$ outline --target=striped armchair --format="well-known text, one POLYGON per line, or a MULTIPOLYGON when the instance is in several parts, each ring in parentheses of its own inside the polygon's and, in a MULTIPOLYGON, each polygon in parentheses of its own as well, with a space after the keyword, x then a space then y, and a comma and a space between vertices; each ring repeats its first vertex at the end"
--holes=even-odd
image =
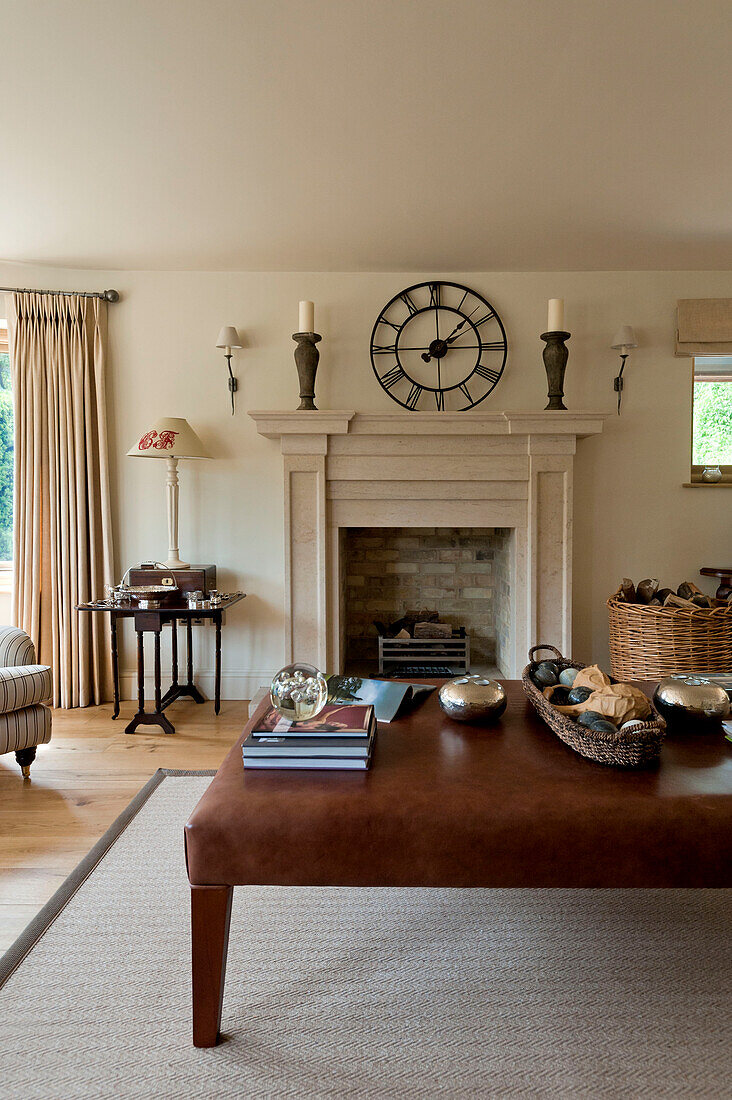
POLYGON ((24 777, 29 778, 31 764, 35 758, 37 746, 51 740, 51 710, 43 703, 52 697, 52 676, 50 667, 36 664, 36 653, 30 637, 22 630, 12 627, 0 627, 0 754, 14 751, 24 777))

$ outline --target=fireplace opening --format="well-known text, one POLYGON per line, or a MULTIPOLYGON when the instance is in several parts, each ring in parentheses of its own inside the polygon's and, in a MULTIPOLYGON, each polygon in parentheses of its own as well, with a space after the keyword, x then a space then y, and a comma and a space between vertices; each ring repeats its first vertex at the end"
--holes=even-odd
POLYGON ((347 673, 365 675, 455 675, 467 669, 485 674, 504 675, 509 664, 510 629, 512 528, 377 528, 351 527, 341 529, 341 610, 343 666, 347 673))

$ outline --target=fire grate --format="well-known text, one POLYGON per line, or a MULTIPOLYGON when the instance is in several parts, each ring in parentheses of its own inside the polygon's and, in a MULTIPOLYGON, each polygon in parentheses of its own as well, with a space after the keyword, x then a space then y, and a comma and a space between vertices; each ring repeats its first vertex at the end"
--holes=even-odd
POLYGON ((434 665, 436 666, 410 665, 396 665, 383 674, 391 678, 416 679, 414 678, 448 677, 455 675, 455 669, 448 666, 434 665))
MULTIPOLYGON (((380 674, 391 674, 396 667, 404 667, 421 668, 423 675, 453 675, 463 672, 468 672, 470 668, 470 640, 464 629, 460 628, 449 638, 390 638, 379 636, 378 668, 380 674)), ((415 672, 409 672, 404 675, 419 675, 415 672)))

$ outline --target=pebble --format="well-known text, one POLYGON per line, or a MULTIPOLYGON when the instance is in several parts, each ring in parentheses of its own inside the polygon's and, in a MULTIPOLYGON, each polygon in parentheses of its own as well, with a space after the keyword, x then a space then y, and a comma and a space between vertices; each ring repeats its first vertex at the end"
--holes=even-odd
POLYGON ((595 731, 600 732, 617 733, 617 728, 611 721, 604 719, 594 722, 590 728, 595 731))
POLYGON ((547 686, 551 686, 557 683, 558 679, 557 672, 557 666, 552 662, 546 661, 538 664, 533 673, 532 678, 537 685, 547 686))
POLYGON ((577 687, 570 690, 568 694, 568 700, 570 704, 575 705, 586 702, 592 693, 592 689, 585 687, 577 687))
POLYGON ((603 715, 598 712, 590 710, 586 710, 579 715, 577 719, 578 724, 589 727, 593 726, 595 722, 605 720, 603 715))
POLYGON ((572 687, 579 672, 576 668, 571 667, 564 670, 560 673, 559 680, 561 684, 568 687, 572 687))

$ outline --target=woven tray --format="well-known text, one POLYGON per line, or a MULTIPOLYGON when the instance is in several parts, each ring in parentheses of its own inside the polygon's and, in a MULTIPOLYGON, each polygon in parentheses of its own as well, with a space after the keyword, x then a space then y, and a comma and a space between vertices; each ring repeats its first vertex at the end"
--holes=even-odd
POLYGON ((533 657, 539 650, 548 650, 562 671, 570 667, 582 669, 588 665, 564 658, 554 646, 534 646, 529 652, 529 663, 523 671, 522 682, 525 693, 539 715, 549 727, 564 743, 584 757, 605 765, 628 768, 646 765, 658 757, 665 734, 665 726, 655 717, 629 730, 612 733, 591 730, 578 724, 559 712, 546 698, 529 677, 538 662, 533 657))
POLYGON ((670 674, 693 673, 712 675, 732 672, 732 605, 692 610, 625 603, 614 596, 607 600, 611 665, 613 675, 619 679, 659 679, 670 674))

